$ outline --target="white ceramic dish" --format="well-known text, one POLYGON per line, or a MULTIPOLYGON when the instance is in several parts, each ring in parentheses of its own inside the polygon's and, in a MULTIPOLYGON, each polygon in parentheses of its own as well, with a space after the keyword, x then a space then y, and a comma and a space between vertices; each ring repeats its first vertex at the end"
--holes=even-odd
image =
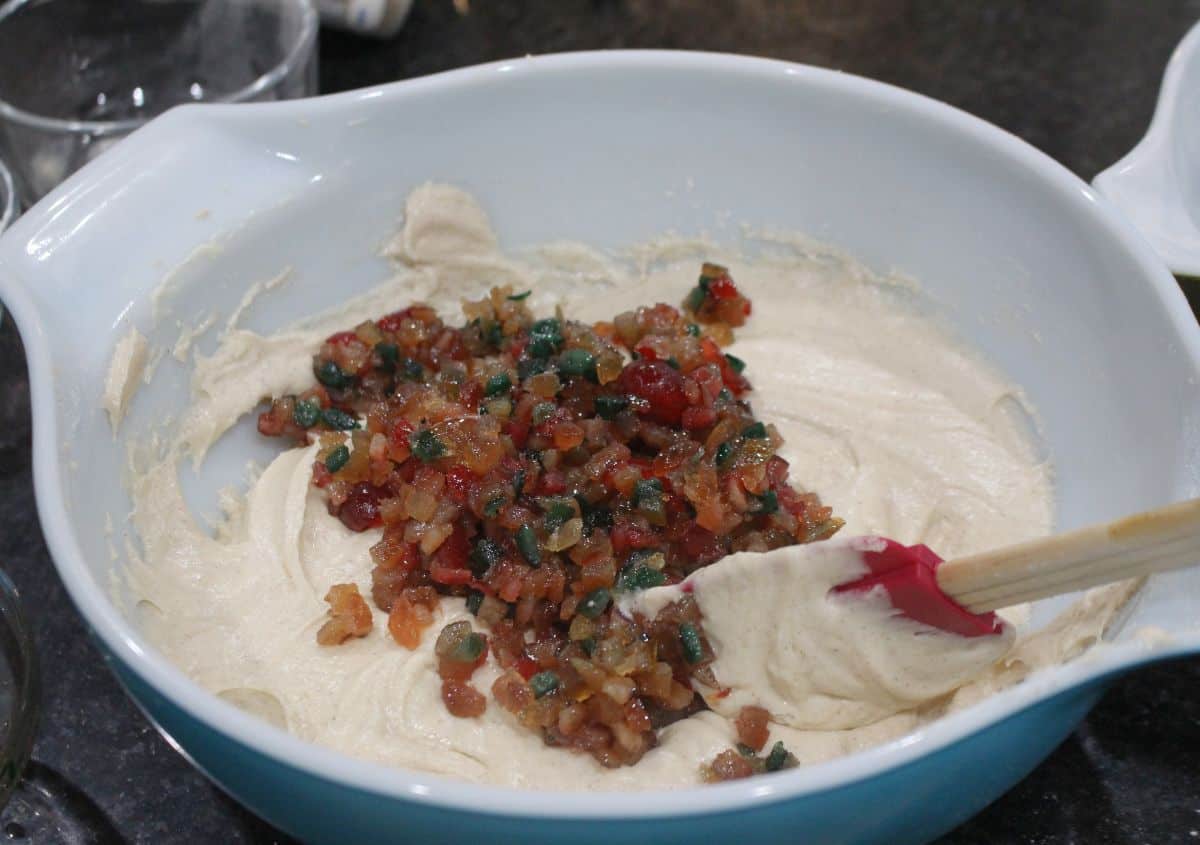
POLYGON ((1133 150, 1094 179, 1095 188, 1115 204, 1144 236, 1170 269, 1181 275, 1200 276, 1200 25, 1193 28, 1175 49, 1167 67, 1153 119, 1146 135, 1133 150))
MULTIPOLYGON (((651 821, 656 842, 747 836, 759 841, 897 842, 926 840, 960 822, 1012 785, 1053 748, 1095 701, 1105 679, 1146 661, 1200 650, 1200 570, 1156 577, 1135 603, 1112 646, 887 745, 824 764, 751 781, 670 793, 546 795, 469 785, 347 759, 273 729, 203 691, 157 653, 110 601, 112 562, 103 521, 129 508, 119 479, 126 437, 183 406, 187 373, 168 356, 135 400, 121 438, 115 440, 99 407, 100 388, 116 338, 136 325, 157 345, 173 344, 178 320, 233 311, 248 285, 294 267, 291 283, 256 303, 246 317, 250 328, 274 329, 384 278, 388 268, 374 256, 412 187, 431 178, 452 181, 477 193, 496 221, 502 243, 515 246, 566 237, 615 248, 670 229, 735 241, 740 222, 799 230, 840 246, 878 269, 898 269, 921 281, 935 308, 1025 389, 1041 413, 1046 446, 1058 469, 1058 520, 1063 529, 1197 494, 1200 467, 1200 337, 1174 280, 1144 243, 1088 186, 1019 140, 945 105, 851 76, 778 62, 718 55, 620 52, 521 59, 323 99, 258 106, 185 107, 155 121, 62 185, 0 238, 0 294, 18 322, 29 356, 35 420, 35 467, 40 517, 59 571, 115 671, 134 697, 180 748, 227 790, 284 830, 314 841, 359 841, 404 831, 416 841, 477 841, 481 829, 496 841, 585 843, 644 838, 651 821), (1152 648, 1134 632, 1154 624, 1173 636, 1152 648), (151 296, 170 270, 170 281, 155 307, 151 296)), ((233 477, 254 445, 235 433, 213 455, 210 477, 233 477)), ((215 485, 198 482, 192 491, 200 501, 215 485)), ((1062 604, 1039 605, 1036 622, 1062 604)))

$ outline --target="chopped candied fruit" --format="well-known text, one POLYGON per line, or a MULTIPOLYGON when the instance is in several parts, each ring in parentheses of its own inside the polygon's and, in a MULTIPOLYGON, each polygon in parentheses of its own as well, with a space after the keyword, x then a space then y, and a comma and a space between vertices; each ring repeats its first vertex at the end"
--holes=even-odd
POLYGON ((443 703, 452 715, 461 718, 475 718, 482 715, 486 709, 486 700, 485 696, 468 683, 451 680, 444 680, 441 691, 443 703))
POLYGON ((740 710, 735 722, 739 742, 757 752, 762 750, 769 738, 769 725, 770 715, 766 709, 756 706, 745 706, 740 710))
POLYGON ((339 518, 351 531, 360 532, 382 525, 380 509, 381 490, 367 483, 361 483, 353 487, 338 513, 339 518))
POLYGON ((684 303, 685 310, 694 316, 697 322, 722 324, 734 328, 742 326, 752 310, 750 301, 741 294, 725 267, 707 263, 703 265, 698 283, 688 296, 684 303))
POLYGON ((422 588, 405 588, 394 598, 388 619, 388 629, 395 641, 400 645, 411 650, 419 646, 423 630, 431 625, 434 619, 433 610, 437 603, 437 596, 429 587, 422 588))
POLYGON ((710 763, 703 767, 702 773, 706 781, 715 782, 744 778, 756 774, 771 773, 799 766, 799 761, 786 747, 782 741, 777 741, 765 755, 761 754, 762 749, 754 747, 740 740, 736 748, 724 751, 717 755, 710 763))
POLYGON ((629 363, 617 380, 618 387, 629 396, 640 401, 636 408, 638 413, 663 425, 677 424, 688 407, 683 378, 678 371, 664 361, 642 360, 629 363))
MULTIPOLYGON (((689 595, 651 619, 628 620, 615 610, 622 593, 673 583, 737 550, 764 550, 827 538, 842 524, 815 494, 793 488, 777 431, 752 415, 744 361, 723 351, 752 308, 725 268, 708 264, 681 308, 659 303, 590 326, 558 316, 535 320, 523 294, 503 287, 464 307, 465 325, 450 326, 431 308, 419 303, 328 337, 312 360, 313 384, 302 393, 275 397, 257 421, 261 434, 319 446, 311 475, 329 510, 350 532, 381 531, 372 547, 371 600, 387 617, 387 632, 399 646, 415 650, 435 620, 442 597, 462 597, 474 621, 457 620, 439 630, 434 648, 444 705, 455 717, 472 718, 485 712, 488 696, 551 744, 593 756, 604 767, 633 764, 656 744, 656 730, 704 707, 691 683, 720 688, 698 607, 689 595), (471 678, 487 660, 502 670, 488 691, 476 690, 471 678)), ((729 751, 710 764, 706 776, 719 781, 795 764, 781 745, 760 759, 769 735, 765 710, 745 707, 736 723, 743 752, 729 751)), ((317 636, 321 643, 339 643, 371 631, 371 612, 355 585, 331 588, 329 618, 317 636)))
POLYGON ((317 642, 322 645, 338 645, 352 638, 361 638, 370 633, 373 623, 370 608, 362 597, 356 584, 334 584, 325 595, 325 601, 329 604, 328 619, 317 632, 317 642))
POLYGON ((705 781, 718 782, 748 778, 756 773, 753 763, 737 751, 731 749, 720 753, 704 770, 705 781))

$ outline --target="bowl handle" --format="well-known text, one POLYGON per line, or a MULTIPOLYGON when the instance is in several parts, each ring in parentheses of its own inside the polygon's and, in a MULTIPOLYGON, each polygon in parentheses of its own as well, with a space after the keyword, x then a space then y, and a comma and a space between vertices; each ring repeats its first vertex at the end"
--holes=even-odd
POLYGON ((1172 272, 1178 275, 1200 276, 1200 189, 1193 187, 1200 176, 1200 116, 1192 99, 1200 89, 1200 27, 1195 25, 1175 49, 1167 66, 1154 115, 1147 133, 1131 152, 1095 177, 1092 185, 1120 210, 1160 256, 1172 272))

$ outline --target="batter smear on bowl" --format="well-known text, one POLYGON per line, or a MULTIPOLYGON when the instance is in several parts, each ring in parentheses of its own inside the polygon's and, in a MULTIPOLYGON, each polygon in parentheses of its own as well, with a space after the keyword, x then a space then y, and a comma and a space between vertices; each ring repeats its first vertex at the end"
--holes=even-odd
MULTIPOLYGON (((699 609, 686 595, 650 620, 630 620, 615 610, 614 597, 679 581, 732 552, 759 552, 829 538, 844 524, 815 495, 792 487, 777 430, 752 416, 743 361, 720 350, 752 310, 724 267, 706 263, 681 308, 657 303, 590 325, 555 316, 536 320, 520 294, 505 286, 465 306, 466 325, 451 328, 430 306, 414 305, 328 337, 313 360, 314 383, 306 392, 276 398, 257 421, 260 433, 320 443, 312 473, 330 512, 354 532, 383 527, 382 537, 372 548, 371 596, 397 646, 416 649, 442 595, 462 596, 486 634, 460 620, 442 628, 435 647, 443 704, 456 717, 479 717, 488 703, 470 679, 490 653, 504 671, 490 686, 493 699, 550 744, 589 753, 606 767, 635 763, 655 744, 656 730, 702 707, 691 680, 717 688, 699 609)), ((369 612, 355 584, 338 584, 328 592, 329 618, 316 634, 318 642, 333 646, 370 632, 369 612)), ((781 749, 767 766, 780 769, 787 758, 781 749)), ((765 743, 765 710, 755 720, 765 743)))

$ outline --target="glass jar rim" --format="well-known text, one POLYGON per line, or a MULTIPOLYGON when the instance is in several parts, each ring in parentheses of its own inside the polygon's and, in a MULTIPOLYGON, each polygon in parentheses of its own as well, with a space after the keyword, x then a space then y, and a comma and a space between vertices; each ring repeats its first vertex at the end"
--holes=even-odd
MULTIPOLYGON (((312 0, 279 0, 300 7, 302 16, 300 32, 284 57, 272 67, 243 87, 207 102, 218 103, 235 103, 244 102, 277 85, 295 68, 314 44, 318 28, 318 15, 312 0)), ((63 134, 86 134, 100 136, 129 132, 147 123, 152 117, 104 121, 69 119, 37 114, 15 106, 0 98, 0 118, 38 130, 63 134)), ((8 19, 36 0, 8 0, 0 6, 0 27, 8 19)))

